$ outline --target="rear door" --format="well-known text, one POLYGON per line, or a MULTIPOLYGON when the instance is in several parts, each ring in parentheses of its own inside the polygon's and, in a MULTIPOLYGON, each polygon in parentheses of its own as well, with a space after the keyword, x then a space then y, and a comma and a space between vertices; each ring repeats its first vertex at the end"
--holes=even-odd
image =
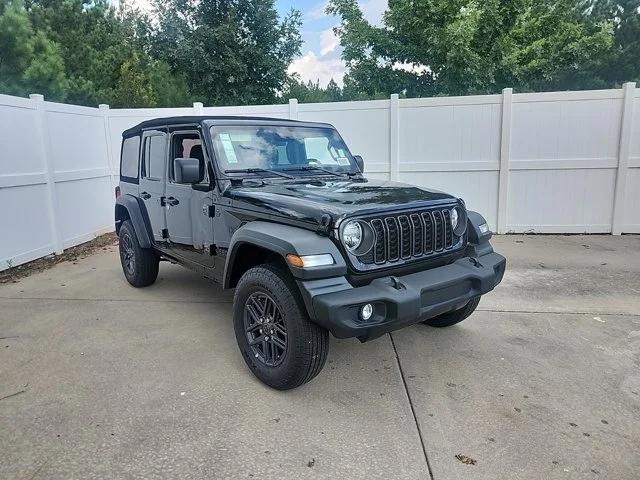
POLYGON ((166 220, 165 208, 162 203, 164 197, 167 166, 167 133, 156 130, 143 132, 142 143, 142 151, 141 172, 139 186, 139 196, 144 201, 152 228, 154 240, 158 242, 165 242, 166 220))

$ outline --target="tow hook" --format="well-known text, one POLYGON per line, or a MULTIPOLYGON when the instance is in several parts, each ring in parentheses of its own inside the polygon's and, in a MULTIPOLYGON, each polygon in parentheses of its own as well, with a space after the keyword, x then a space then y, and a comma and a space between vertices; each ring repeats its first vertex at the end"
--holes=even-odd
POLYGON ((406 286, 400 282, 400 281, 397 277, 393 276, 388 277, 390 278, 392 284, 391 286, 397 290, 402 290, 406 289, 406 286))
POLYGON ((476 267, 479 268, 483 268, 483 266, 477 258, 473 257, 469 257, 469 261, 476 267))

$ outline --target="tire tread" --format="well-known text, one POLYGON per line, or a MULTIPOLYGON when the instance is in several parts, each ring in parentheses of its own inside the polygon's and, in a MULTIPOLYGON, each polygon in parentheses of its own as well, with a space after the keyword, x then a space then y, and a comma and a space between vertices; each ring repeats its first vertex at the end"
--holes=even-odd
POLYGON ((463 307, 457 310, 445 313, 433 318, 423 321, 423 324, 438 328, 442 328, 454 325, 464 320, 472 314, 476 309, 479 303, 481 297, 478 296, 473 298, 463 307))
POLYGON ((159 258, 156 252, 151 249, 146 249, 141 247, 138 241, 136 233, 130 220, 125 220, 120 228, 120 236, 124 230, 131 237, 136 258, 136 268, 133 276, 128 276, 123 266, 123 271, 128 282, 133 286, 137 288, 145 287, 154 283, 157 278, 159 270, 159 258))

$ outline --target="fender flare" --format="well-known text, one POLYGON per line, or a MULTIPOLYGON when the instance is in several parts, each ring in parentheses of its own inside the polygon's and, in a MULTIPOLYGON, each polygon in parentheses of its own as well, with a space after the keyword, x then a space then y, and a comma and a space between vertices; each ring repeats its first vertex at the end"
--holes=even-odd
POLYGON ((467 211, 467 222, 468 254, 475 257, 482 256, 493 252, 494 250, 489 241, 492 237, 492 233, 489 229, 484 233, 480 231, 479 226, 487 223, 485 218, 479 213, 472 211, 467 211))
POLYGON ((118 206, 125 208, 133 225, 139 243, 142 248, 150 248, 152 245, 151 237, 149 233, 151 231, 147 211, 143 203, 141 206, 141 201, 135 197, 129 194, 120 195, 116 200, 115 209, 115 215, 116 225, 115 223, 116 232, 118 232, 120 227, 120 221, 117 214, 118 206))
POLYGON ((223 280, 223 288, 229 288, 236 257, 241 246, 249 244, 260 247, 275 253, 283 257, 295 279, 306 280, 342 276, 347 273, 347 267, 342 254, 333 241, 328 237, 309 230, 293 226, 259 221, 254 221, 246 224, 236 230, 231 239, 225 264, 223 280), (300 268, 291 266, 285 259, 288 254, 302 255, 331 254, 334 260, 334 265, 308 268, 300 268))

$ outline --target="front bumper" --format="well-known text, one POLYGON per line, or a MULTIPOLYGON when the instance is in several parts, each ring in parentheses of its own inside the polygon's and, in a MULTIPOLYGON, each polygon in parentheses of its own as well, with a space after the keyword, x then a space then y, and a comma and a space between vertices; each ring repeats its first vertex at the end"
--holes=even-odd
POLYGON ((328 329, 338 338, 358 337, 362 342, 377 337, 383 334, 439 315, 464 306, 471 298, 490 292, 502 279, 506 264, 505 258, 497 253, 491 252, 477 258, 464 257, 448 265, 398 277, 384 277, 373 280, 369 285, 353 288, 344 277, 298 282, 311 316, 315 322, 328 329), (359 308, 366 303, 374 304, 374 314, 367 322, 360 319, 359 308))

